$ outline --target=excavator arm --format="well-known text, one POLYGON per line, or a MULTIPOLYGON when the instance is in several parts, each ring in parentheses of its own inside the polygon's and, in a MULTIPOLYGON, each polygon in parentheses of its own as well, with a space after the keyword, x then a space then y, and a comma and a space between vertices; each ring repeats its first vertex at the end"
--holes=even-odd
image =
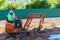
POLYGON ((36 15, 32 14, 30 14, 26 21, 25 25, 24 23, 24 28, 28 27, 27 28, 27 30, 29 26, 32 20, 32 19, 36 17, 36 15))
POLYGON ((28 30, 30 24, 33 18, 40 18, 39 26, 42 26, 44 21, 44 14, 38 15, 40 14, 30 14, 26 21, 26 22, 23 27, 28 29, 26 30, 28 30))

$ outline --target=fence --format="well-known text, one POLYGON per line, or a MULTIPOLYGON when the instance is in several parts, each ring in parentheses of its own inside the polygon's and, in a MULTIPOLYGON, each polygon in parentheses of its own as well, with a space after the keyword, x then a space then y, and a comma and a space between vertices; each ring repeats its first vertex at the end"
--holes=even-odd
MULTIPOLYGON (((21 16, 19 17, 26 19, 24 18, 28 18, 29 14, 40 14, 44 13, 46 18, 55 17, 60 17, 60 9, 20 9, 22 10, 17 10, 15 11, 16 15, 17 16, 21 16)), ((0 20, 2 20, 6 19, 6 16, 10 10, 0 10, 0 20)))

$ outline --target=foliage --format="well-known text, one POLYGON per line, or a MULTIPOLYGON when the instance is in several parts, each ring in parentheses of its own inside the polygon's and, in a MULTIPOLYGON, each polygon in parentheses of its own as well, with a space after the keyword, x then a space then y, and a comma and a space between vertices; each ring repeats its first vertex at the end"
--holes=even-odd
POLYGON ((43 1, 37 0, 31 0, 31 3, 30 3, 26 5, 25 0, 20 0, 22 1, 18 3, 14 2, 7 3, 7 6, 6 4, 6 0, 0 0, 0 10, 3 10, 8 8, 9 9, 13 8, 11 7, 16 7, 18 9, 25 9, 26 6, 26 9, 34 9, 47 8, 60 8, 60 0, 41 0, 43 1))
POLYGON ((57 1, 59 2, 55 5, 56 7, 54 8, 60 8, 60 1, 57 1))
POLYGON ((60 0, 47 0, 47 3, 51 5, 51 8, 59 8, 60 2, 60 0))
POLYGON ((27 5, 26 8, 29 9, 36 9, 45 8, 49 8, 50 6, 47 2, 47 0, 43 0, 45 1, 36 1, 33 3, 27 5))
POLYGON ((23 8, 23 3, 18 3, 18 4, 14 2, 10 2, 12 3, 8 3, 8 9, 12 9, 10 8, 15 7, 17 9, 23 9, 22 6, 23 8))
POLYGON ((15 7, 16 9, 24 9, 24 2, 23 1, 19 3, 16 3, 16 2, 10 2, 10 3, 7 2, 6 4, 6 0, 0 0, 0 10, 4 9, 3 10, 8 8, 8 9, 11 9, 12 7, 15 7), (7 5, 6 5, 7 4, 7 5))
POLYGON ((0 10, 5 9, 6 9, 5 0, 0 0, 0 10))

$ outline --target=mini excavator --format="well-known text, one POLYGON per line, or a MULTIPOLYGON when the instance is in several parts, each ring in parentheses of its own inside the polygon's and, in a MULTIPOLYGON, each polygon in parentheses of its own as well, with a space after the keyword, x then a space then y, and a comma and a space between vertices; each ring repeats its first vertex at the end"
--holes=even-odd
MULTIPOLYGON (((44 20, 44 16, 46 15, 42 14, 30 14, 25 23, 23 27, 19 25, 22 25, 22 23, 20 24, 17 20, 16 23, 17 21, 17 26, 16 26, 12 23, 7 22, 6 25, 6 33, 8 33, 7 37, 9 35, 13 37, 17 37, 18 39, 18 37, 21 38, 26 37, 29 32, 28 28, 29 30, 29 26, 33 18, 40 18, 39 25, 40 26, 36 29, 39 33, 40 30, 43 26, 44 20)), ((19 21, 19 18, 18 19, 19 21)))

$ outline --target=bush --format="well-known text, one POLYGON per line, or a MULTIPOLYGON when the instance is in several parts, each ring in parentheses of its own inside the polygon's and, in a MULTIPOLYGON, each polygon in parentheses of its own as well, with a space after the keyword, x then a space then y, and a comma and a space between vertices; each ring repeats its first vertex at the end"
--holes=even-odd
POLYGON ((26 5, 26 8, 29 9, 36 9, 45 8, 49 8, 51 6, 49 5, 48 4, 46 1, 36 1, 36 2, 26 5))

